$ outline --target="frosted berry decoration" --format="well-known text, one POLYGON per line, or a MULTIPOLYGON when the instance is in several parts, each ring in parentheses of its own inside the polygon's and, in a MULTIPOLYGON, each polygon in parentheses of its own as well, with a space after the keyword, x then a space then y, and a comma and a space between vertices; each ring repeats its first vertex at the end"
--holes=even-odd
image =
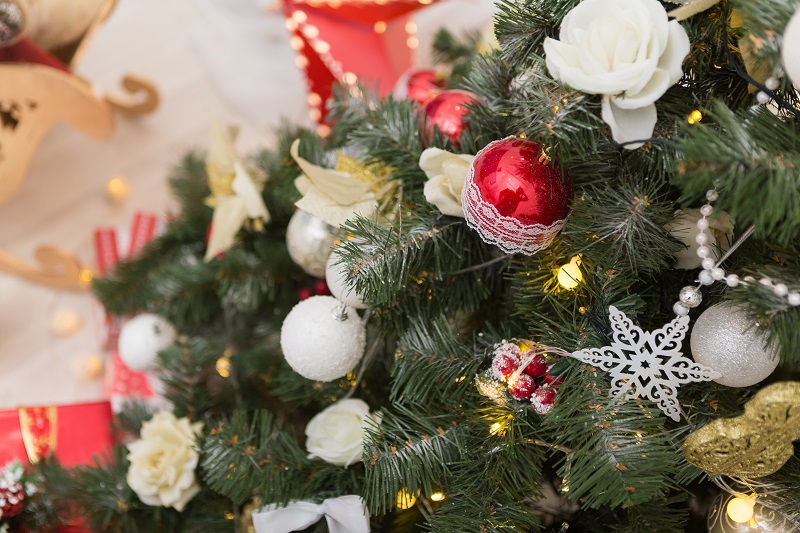
POLYGON ((535 412, 541 415, 547 414, 552 408, 554 404, 556 396, 556 390, 546 386, 541 386, 532 393, 531 402, 535 412))
POLYGON ((5 466, 0 477, 0 520, 11 518, 18 515, 22 512, 24 506, 25 494, 24 488, 21 482, 23 467, 18 461, 13 461, 5 466))
POLYGON ((519 366, 519 360, 515 357, 507 353, 499 353, 494 356, 492 363, 492 372, 496 378, 505 381, 516 371, 519 366))
POLYGON ((516 377, 512 376, 509 380, 508 389, 509 394, 514 398, 518 400, 528 400, 531 396, 536 388, 533 378, 523 373, 516 377))
POLYGON ((469 170, 462 194, 462 202, 468 226, 476 230, 485 242, 496 245, 508 254, 520 253, 531 255, 549 246, 566 221, 573 195, 572 185, 568 175, 560 170, 559 165, 546 156, 540 143, 524 139, 510 137, 491 143, 478 152, 469 170))
MULTIPOLYGON (((542 355, 537 353, 532 358, 524 368, 523 372, 533 378, 540 378, 546 374, 548 369, 546 361, 542 355)), ((526 358, 530 356, 527 353, 526 358)))

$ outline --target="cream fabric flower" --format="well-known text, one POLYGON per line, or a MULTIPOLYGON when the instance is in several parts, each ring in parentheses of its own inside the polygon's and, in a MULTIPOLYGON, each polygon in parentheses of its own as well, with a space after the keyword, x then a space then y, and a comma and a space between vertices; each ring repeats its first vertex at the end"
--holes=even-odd
MULTIPOLYGON (((591 94, 602 94, 602 118, 610 126, 614 140, 621 143, 651 138, 657 117, 654 102, 682 77, 682 61, 688 55, 690 43, 686 32, 677 21, 669 21, 664 7, 656 0, 585 0, 569 12, 562 22, 559 40, 548 38, 544 43, 547 67, 551 75, 577 90, 591 94)), ((628 149, 638 148, 642 143, 625 144, 628 149)))
POLYGON ((206 160, 206 166, 210 186, 213 196, 206 203, 214 208, 211 228, 204 260, 209 261, 232 247, 237 234, 248 219, 254 221, 254 228, 260 230, 271 218, 261 195, 266 179, 247 169, 240 159, 234 147, 234 142, 238 134, 238 129, 234 127, 223 127, 212 121, 211 136, 212 140, 206 160))
POLYGON ((309 422, 306 428, 306 447, 309 453, 309 458, 320 458, 332 464, 346 467, 360 461, 363 450, 363 440, 365 436, 365 428, 371 424, 378 423, 379 419, 376 415, 370 414, 369 407, 364 401, 357 399, 344 399, 333 404, 314 416, 309 422))
POLYGON ((421 155, 419 163, 420 167, 429 178, 424 187, 424 194, 427 201, 437 207, 443 214, 458 217, 465 217, 461 201, 462 193, 467 174, 475 155, 455 154, 436 148, 428 148, 421 155))
POLYGON ((126 479, 128 484, 143 503, 153 506, 172 507, 179 511, 183 510, 188 503, 200 490, 195 474, 199 456, 196 446, 197 435, 202 431, 202 423, 191 424, 187 418, 176 418, 171 412, 163 411, 154 415, 152 419, 142 425, 141 438, 127 445, 129 452, 127 457, 130 463, 126 479))
MULTIPOLYGON (((702 260, 697 254, 698 244, 695 239, 699 231, 696 225, 698 220, 703 217, 699 209, 695 208, 678 210, 674 219, 667 224, 666 228, 672 236, 683 243, 686 247, 676 254, 676 261, 674 268, 690 270, 702 267, 702 260)), ((730 248, 734 233, 732 220, 727 212, 715 210, 713 215, 708 218, 709 224, 709 230, 705 232, 709 238, 708 245, 717 260, 720 256, 720 252, 724 253, 730 248)))
POLYGON ((337 154, 337 169, 331 169, 318 166, 299 156, 299 140, 294 140, 290 150, 291 154, 303 172, 295 181, 295 186, 303 197, 294 204, 300 209, 316 216, 331 226, 338 227, 357 215, 367 218, 372 218, 384 211, 400 185, 400 181, 390 179, 391 169, 371 167, 354 158, 341 153, 337 154))

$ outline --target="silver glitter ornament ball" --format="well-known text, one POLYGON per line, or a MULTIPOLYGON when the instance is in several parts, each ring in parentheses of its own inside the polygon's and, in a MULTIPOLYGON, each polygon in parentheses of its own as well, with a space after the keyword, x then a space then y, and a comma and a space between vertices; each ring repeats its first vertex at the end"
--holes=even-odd
POLYGON ((744 387, 754 385, 769 376, 777 366, 779 361, 777 345, 767 346, 767 338, 762 328, 748 318, 744 308, 726 303, 721 303, 710 307, 701 314, 693 326, 690 343, 693 358, 698 363, 710 367, 720 373, 722 377, 713 381, 723 385, 733 387, 744 387))
POLYGON ((293 261, 301 267, 304 271, 310 275, 321 278, 325 276, 327 261, 336 238, 336 229, 314 215, 298 209, 289 221, 286 232, 286 241, 289 254, 293 261))
POLYGON ((698 307, 702 301, 702 294, 698 287, 692 286, 684 286, 679 293, 679 300, 681 304, 690 309, 698 307))
POLYGON ((326 282, 331 293, 334 297, 346 305, 358 309, 364 309, 368 307, 364 302, 361 296, 347 284, 346 279, 347 279, 345 266, 339 263, 341 257, 335 252, 330 254, 327 264, 325 275, 326 282))
POLYGON ((27 23, 27 17, 22 5, 16 0, 0 0, 0 47, 7 47, 14 44, 22 38, 25 32, 27 23))
POLYGON ((282 325, 280 341, 284 357, 293 370, 304 377, 317 381, 331 381, 343 377, 355 367, 363 355, 366 342, 366 328, 355 310, 351 308, 345 308, 346 318, 342 320, 337 319, 337 311, 342 304, 331 296, 313 296, 297 304, 286 317, 282 325))

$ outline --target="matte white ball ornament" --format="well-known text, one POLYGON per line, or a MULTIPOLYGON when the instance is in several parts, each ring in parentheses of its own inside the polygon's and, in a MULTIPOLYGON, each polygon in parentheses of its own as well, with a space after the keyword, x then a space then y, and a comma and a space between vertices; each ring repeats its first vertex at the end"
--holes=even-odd
POLYGON ((287 226, 286 233, 286 243, 289 254, 293 261, 301 267, 309 275, 321 278, 325 276, 326 264, 336 238, 335 233, 336 229, 314 215, 298 209, 292 216, 287 226))
POLYGON ((782 46, 782 53, 783 69, 796 87, 800 87, 800 54, 797 53, 800 48, 800 8, 798 8, 790 19, 784 31, 782 46))
POLYGON ((332 296, 313 296, 298 303, 285 318, 281 330, 280 344, 285 358, 294 371, 306 378, 317 381, 330 381, 343 377, 355 367, 363 355, 366 342, 366 327, 354 309, 345 307, 332 296))
POLYGON ((339 264, 340 256, 332 252, 326 264, 325 279, 331 293, 336 299, 350 307, 358 309, 364 309, 368 307, 358 293, 350 288, 346 282, 346 274, 345 265, 339 264))
POLYGON ((723 385, 733 387, 744 387, 754 385, 769 376, 775 369, 779 362, 777 345, 768 346, 766 336, 761 328, 749 318, 742 307, 723 302, 710 307, 700 315, 694 325, 691 335, 691 349, 694 360, 719 372, 723 377, 713 380, 723 385))
POLYGON ((118 342, 118 350, 120 357, 127 367, 135 371, 142 371, 153 367, 156 361, 158 352, 169 346, 175 340, 176 332, 173 326, 160 316, 148 313, 144 313, 137 316, 125 323, 121 329, 118 342))

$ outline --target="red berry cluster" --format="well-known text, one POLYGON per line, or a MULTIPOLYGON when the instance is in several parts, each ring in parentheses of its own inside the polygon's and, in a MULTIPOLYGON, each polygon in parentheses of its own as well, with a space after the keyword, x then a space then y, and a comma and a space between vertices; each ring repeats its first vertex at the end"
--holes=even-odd
POLYGON ((562 380, 550 374, 548 365, 542 354, 531 350, 523 352, 519 345, 504 341, 495 348, 493 354, 492 369, 493 377, 508 384, 508 393, 514 398, 521 401, 530 400, 533 407, 536 412, 543 415, 550 411, 554 403, 556 395, 556 387, 561 384, 562 380))
POLYGON ((14 467, 7 466, 3 469, 2 476, 0 476, 0 519, 7 519, 19 515, 22 511, 24 506, 25 494, 24 489, 20 481, 21 467, 16 463, 11 463, 14 467))
POLYGON ((298 290, 298 300, 302 301, 311 297, 315 295, 330 295, 329 289, 325 281, 321 279, 315 281, 313 288, 309 287, 304 287, 298 290))

